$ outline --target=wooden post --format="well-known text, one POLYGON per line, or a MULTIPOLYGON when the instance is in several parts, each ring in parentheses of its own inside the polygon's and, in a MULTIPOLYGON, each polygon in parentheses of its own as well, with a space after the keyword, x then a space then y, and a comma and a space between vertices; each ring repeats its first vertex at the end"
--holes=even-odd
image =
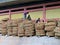
POLYGON ((43 8, 43 19, 45 23, 46 21, 46 8, 44 3, 43 8))
POLYGON ((11 10, 9 10, 9 18, 11 21, 11 10))

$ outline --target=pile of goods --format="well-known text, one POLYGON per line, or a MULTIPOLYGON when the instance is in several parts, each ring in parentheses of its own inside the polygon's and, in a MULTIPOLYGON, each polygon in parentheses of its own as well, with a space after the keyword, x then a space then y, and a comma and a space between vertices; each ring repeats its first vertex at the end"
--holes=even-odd
POLYGON ((16 36, 18 33, 18 25, 17 20, 9 20, 7 24, 8 31, 8 35, 12 35, 16 36))
POLYGON ((1 31, 2 35, 6 35, 7 33, 7 23, 4 21, 2 21, 1 27, 1 31))
POLYGON ((60 37, 60 20, 56 21, 58 20, 48 20, 45 24, 45 22, 34 23, 37 22, 35 20, 31 21, 33 20, 30 21, 26 19, 27 20, 21 19, 15 20, 17 19, 13 20, 8 20, 10 19, 6 18, 1 21, 0 22, 0 34, 4 35, 15 36, 20 36, 18 37, 25 36, 34 36, 32 35, 41 36, 46 36, 44 35, 51 37, 51 36, 60 37))
POLYGON ((50 37, 50 36, 54 36, 54 30, 56 26, 56 21, 52 20, 48 20, 46 24, 45 23, 45 27, 46 35, 50 37))
POLYGON ((19 37, 24 36, 25 32, 23 25, 23 20, 21 19, 22 20, 18 20, 18 35, 19 37))
POLYGON ((16 36, 17 36, 18 32, 18 25, 17 20, 12 20, 12 27, 13 35, 16 36))
POLYGON ((58 24, 54 31, 55 33, 55 37, 60 37, 60 20, 57 21, 58 24))
POLYGON ((1 32, 2 35, 6 35, 7 33, 7 21, 10 19, 6 18, 2 20, 0 24, 0 28, 1 32))
POLYGON ((44 27, 44 23, 42 22, 38 22, 40 23, 35 23, 35 27, 36 35, 39 36, 44 36, 45 34, 44 27))
POLYGON ((2 22, 1 20, 0 23, 0 35, 2 30, 2 28, 1 30, 2 22))
POLYGON ((25 36, 33 36, 34 34, 34 25, 32 21, 25 20, 24 22, 23 20, 23 25, 25 32, 25 36))
POLYGON ((7 23, 7 35, 11 36, 13 32, 12 29, 12 21, 10 19, 7 23))
POLYGON ((56 27, 54 30, 55 34, 55 37, 60 37, 60 27, 56 27))

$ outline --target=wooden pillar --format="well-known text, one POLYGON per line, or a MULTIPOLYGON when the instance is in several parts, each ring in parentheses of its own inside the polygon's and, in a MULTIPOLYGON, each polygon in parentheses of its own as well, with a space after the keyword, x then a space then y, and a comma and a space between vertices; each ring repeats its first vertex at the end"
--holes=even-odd
POLYGON ((9 18, 11 21, 11 10, 9 10, 9 18))
POLYGON ((46 8, 44 3, 43 5, 43 19, 45 23, 46 21, 46 8))

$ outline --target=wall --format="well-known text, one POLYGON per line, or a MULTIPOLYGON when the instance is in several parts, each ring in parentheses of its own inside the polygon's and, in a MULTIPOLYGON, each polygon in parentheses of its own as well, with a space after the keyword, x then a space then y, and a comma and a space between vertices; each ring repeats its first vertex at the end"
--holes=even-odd
MULTIPOLYGON (((53 9, 51 10, 46 10, 46 18, 49 19, 56 18, 60 18, 60 9, 53 9)), ((43 11, 37 11, 35 12, 29 12, 30 15, 32 19, 34 19, 41 18, 42 20, 43 16, 43 11)), ((23 13, 19 13, 21 14, 12 14, 12 19, 22 18, 23 17, 23 13)))
MULTIPOLYGON (((46 10, 46 18, 49 19, 56 18, 60 18, 60 9, 53 9, 51 10, 46 10)), ((41 18, 42 20, 43 15, 43 11, 37 11, 35 12, 31 12, 29 13, 32 19, 34 19, 41 18)), ((16 14, 12 14, 11 17, 12 15, 11 19, 14 19, 23 18, 24 13, 23 15, 23 13, 20 13, 16 14)), ((9 18, 9 15, 2 15, 4 16, 0 16, 0 20, 2 20, 4 18, 9 18)))
MULTIPOLYGON (((30 15, 32 19, 42 18, 43 14, 42 11, 37 11, 35 12, 29 12, 30 15)), ((18 13, 20 14, 12 14, 12 19, 24 18, 23 17, 24 14, 23 13, 18 13)))
POLYGON ((46 18, 50 19, 55 18, 60 18, 60 9, 54 9, 50 10, 47 10, 46 13, 46 18))
POLYGON ((34 19, 41 18, 41 20, 43 16, 43 12, 42 11, 38 11, 36 12, 32 12, 28 13, 30 14, 32 19, 34 19))
POLYGON ((23 13, 19 13, 17 14, 13 14, 11 15, 11 19, 14 19, 23 18, 23 13))
POLYGON ((9 18, 9 15, 2 15, 4 16, 0 16, 0 20, 1 20, 5 18, 9 18))

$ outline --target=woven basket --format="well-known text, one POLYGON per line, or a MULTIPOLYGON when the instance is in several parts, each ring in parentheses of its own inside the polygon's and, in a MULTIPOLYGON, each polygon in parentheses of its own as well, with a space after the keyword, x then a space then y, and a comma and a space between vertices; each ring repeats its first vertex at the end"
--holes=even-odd
POLYGON ((45 31, 43 30, 36 30, 36 35, 39 36, 44 36, 45 35, 45 31))
POLYGON ((46 23, 45 26, 56 26, 56 22, 48 22, 50 23, 46 23))
POLYGON ((45 31, 53 31, 54 30, 56 26, 45 26, 45 31))
POLYGON ((6 35, 7 33, 7 29, 2 29, 1 31, 2 35, 6 35))
POLYGON ((35 29, 39 30, 43 30, 44 28, 44 23, 42 22, 38 23, 35 24, 35 29))
POLYGON ((60 38, 60 33, 55 33, 55 36, 59 36, 60 38))
POLYGON ((54 32, 59 33, 60 33, 60 27, 56 27, 54 30, 54 32))
POLYGON ((55 34, 52 30, 52 32, 46 32, 46 35, 49 36, 55 36, 55 34))
POLYGON ((7 35, 13 35, 13 30, 12 29, 8 29, 7 33, 8 31, 7 35))

